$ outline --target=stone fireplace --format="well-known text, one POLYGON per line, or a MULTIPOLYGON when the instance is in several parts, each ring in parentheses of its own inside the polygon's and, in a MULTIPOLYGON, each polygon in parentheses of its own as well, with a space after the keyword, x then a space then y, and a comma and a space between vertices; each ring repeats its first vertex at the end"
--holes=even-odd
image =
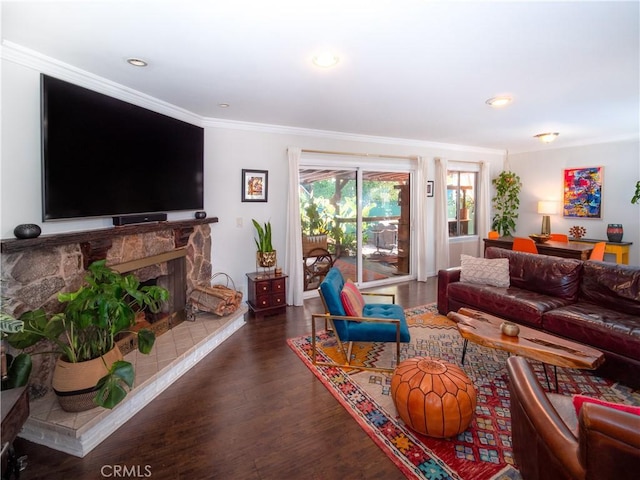
MULTIPOLYGON (((195 286, 209 283, 211 276, 211 223, 217 222, 217 217, 208 219, 133 225, 102 230, 44 236, 25 240, 3 240, 1 259, 3 308, 18 316, 26 311, 42 308, 51 313, 58 312, 61 308, 56 295, 62 291, 74 291, 82 285, 87 268, 93 261, 105 259, 108 266, 122 273, 132 273, 142 282, 151 281, 169 290, 170 297, 161 314, 149 321, 163 323, 166 328, 153 328, 157 334, 175 326, 185 320, 185 301, 195 286)), ((36 355, 29 388, 32 399, 45 395, 50 387, 55 359, 53 355, 36 355)))
POLYGON ((33 357, 50 361, 52 365, 33 366, 41 372, 36 379, 32 371, 30 381, 30 415, 21 432, 20 437, 72 455, 83 457, 228 338, 243 325, 247 307, 243 304, 233 313, 223 317, 205 312, 195 314, 187 321, 181 321, 184 302, 195 286, 211 283, 211 244, 210 223, 218 222, 216 218, 134 225, 96 231, 46 236, 25 240, 2 240, 2 293, 16 313, 42 306, 48 310, 60 307, 55 295, 60 291, 73 291, 81 285, 87 266, 93 261, 105 258, 109 266, 122 272, 131 271, 142 281, 148 278, 173 292, 173 300, 166 307, 170 329, 158 337, 150 355, 143 355, 134 348, 124 358, 133 364, 136 372, 134 386, 122 403, 112 410, 97 408, 83 412, 63 412, 50 386, 50 376, 53 370, 54 355, 38 355, 33 357))

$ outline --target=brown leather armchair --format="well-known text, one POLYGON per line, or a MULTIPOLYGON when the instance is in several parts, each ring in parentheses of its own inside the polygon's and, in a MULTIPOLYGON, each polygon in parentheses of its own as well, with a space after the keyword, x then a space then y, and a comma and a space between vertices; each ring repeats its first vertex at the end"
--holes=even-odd
POLYGON ((640 470, 640 416, 591 403, 584 404, 577 417, 572 402, 572 397, 545 392, 527 360, 522 357, 509 357, 507 363, 511 401, 512 442, 515 460, 524 480, 551 479, 636 479, 640 470))

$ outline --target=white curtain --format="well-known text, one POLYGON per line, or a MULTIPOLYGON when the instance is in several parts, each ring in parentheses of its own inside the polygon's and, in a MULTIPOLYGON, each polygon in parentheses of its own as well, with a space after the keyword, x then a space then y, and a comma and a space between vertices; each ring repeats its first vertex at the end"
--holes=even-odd
POLYGON ((435 243, 436 271, 450 267, 449 252, 448 221, 447 216, 447 159, 435 158, 436 174, 434 190, 435 198, 435 243))
POLYGON ((477 209, 476 216, 478 224, 478 228, 477 232, 480 243, 480 252, 483 249, 482 240, 488 236, 488 233, 491 229, 491 220, 490 216, 491 200, 490 164, 487 162, 481 162, 480 168, 477 204, 477 209))
POLYGON ((417 260, 417 281, 427 281, 428 276, 427 265, 427 196, 426 187, 428 178, 427 163, 423 157, 418 157, 418 161, 417 178, 415 184, 417 185, 415 194, 417 199, 417 211, 415 216, 416 220, 416 244, 414 249, 417 260))
POLYGON ((287 206, 286 234, 284 268, 285 272, 288 276, 287 301, 287 305, 303 306, 303 294, 304 284, 302 262, 302 235, 300 219, 299 180, 299 167, 302 150, 298 147, 288 147, 289 186, 287 206))

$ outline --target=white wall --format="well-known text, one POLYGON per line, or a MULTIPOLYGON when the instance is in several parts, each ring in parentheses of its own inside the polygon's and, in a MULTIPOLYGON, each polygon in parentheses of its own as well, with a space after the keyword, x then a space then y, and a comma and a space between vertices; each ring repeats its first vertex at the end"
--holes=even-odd
MULTIPOLYGON (((287 147, 293 146, 310 149, 377 154, 422 156, 429 161, 430 172, 434 171, 433 158, 440 157, 462 161, 490 161, 494 175, 502 169, 502 152, 425 142, 346 135, 271 126, 264 126, 199 119, 205 129, 205 209, 209 216, 219 216, 219 223, 212 225, 212 260, 214 272, 222 271, 232 276, 238 288, 244 289, 246 283, 245 272, 255 271, 254 231, 251 218, 261 221, 271 220, 274 227, 274 242, 276 249, 282 252, 280 260, 284 259, 285 215, 287 192, 287 147), (244 167, 269 171, 268 203, 241 202, 241 171, 244 167)), ((108 90, 99 81, 94 85, 76 71, 65 71, 59 64, 34 66, 29 62, 19 62, 2 58, 2 143, 0 163, 0 234, 2 238, 12 238, 15 225, 34 222, 42 227, 43 235, 64 232, 112 227, 111 218, 67 221, 42 222, 41 212, 39 76, 41 72, 56 76, 67 75, 64 79, 115 96, 122 96, 116 86, 108 85, 108 90)), ((169 215, 170 220, 193 218, 193 212, 174 212, 169 215)), ((430 267, 434 275, 433 242, 429 240, 430 267)), ((433 198, 429 198, 426 213, 433 219, 433 198)), ((149 98, 142 98, 138 103, 149 108, 149 98)), ((158 102, 161 113, 170 114, 165 106, 158 102)), ((184 112, 177 111, 175 116, 185 120, 184 112)), ((479 251, 477 239, 471 249, 479 251)))
MULTIPOLYGON (((541 216, 536 212, 538 200, 555 200, 559 202, 559 214, 551 216, 551 231, 558 233, 567 233, 572 226, 582 226, 586 228, 586 238, 607 239, 606 233, 607 225, 611 223, 623 224, 624 231, 623 242, 633 242, 630 252, 630 264, 640 265, 640 205, 631 204, 636 182, 640 179, 640 143, 636 140, 615 142, 568 148, 549 149, 535 152, 510 155, 509 160, 512 170, 520 176, 523 184, 516 235, 523 236, 541 231, 541 216), (603 166, 602 219, 585 219, 563 218, 561 207, 563 191, 563 170, 567 168, 603 166)), ((604 260, 613 260, 609 256, 604 260)))

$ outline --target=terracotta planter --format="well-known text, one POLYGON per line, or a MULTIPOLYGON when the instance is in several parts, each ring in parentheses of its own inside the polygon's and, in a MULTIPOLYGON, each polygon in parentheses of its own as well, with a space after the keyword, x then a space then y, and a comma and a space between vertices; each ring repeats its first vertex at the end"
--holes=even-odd
POLYGON ((56 363, 53 376, 52 386, 60 404, 63 410, 73 412, 88 410, 97 407, 93 401, 97 390, 96 385, 99 379, 105 376, 113 363, 124 358, 122 354, 117 346, 100 358, 78 363, 71 363, 59 358, 56 363))

